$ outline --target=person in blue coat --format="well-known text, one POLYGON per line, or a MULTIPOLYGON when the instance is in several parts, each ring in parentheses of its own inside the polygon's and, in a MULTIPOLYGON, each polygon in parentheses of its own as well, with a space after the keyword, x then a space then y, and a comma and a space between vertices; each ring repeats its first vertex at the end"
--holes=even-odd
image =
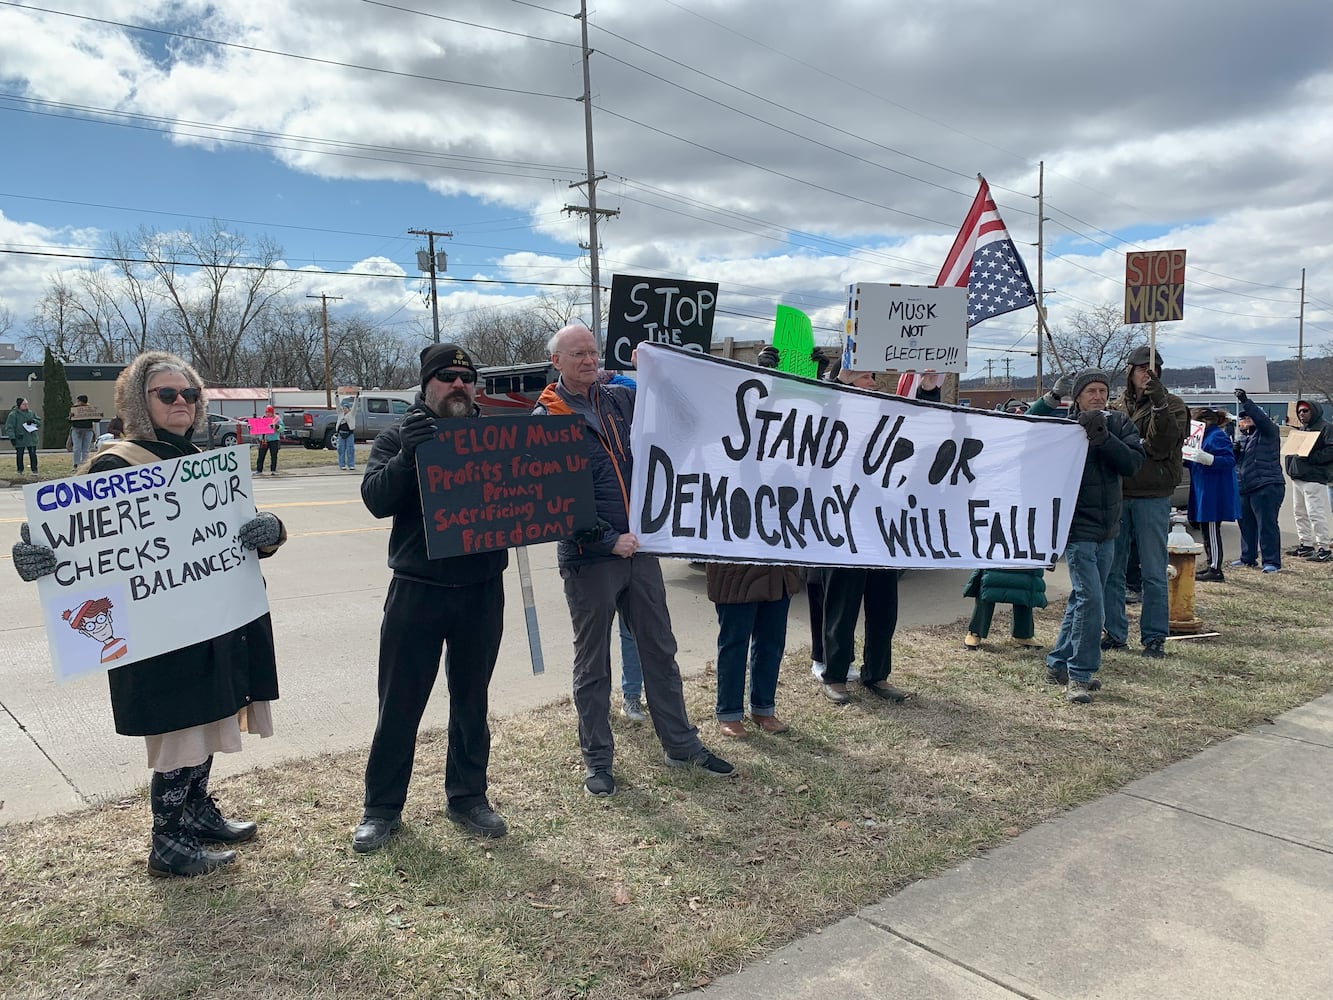
POLYGON ((1224 582, 1221 522, 1239 520, 1239 501, 1235 457, 1231 440, 1224 428, 1230 416, 1226 411, 1200 407, 1193 410, 1192 419, 1205 423, 1205 430, 1201 445, 1184 449, 1184 456, 1190 467, 1190 490, 1188 513, 1190 521, 1199 525, 1202 532, 1207 566, 1195 574, 1195 581, 1224 582))
POLYGON ((1258 568, 1261 556, 1263 572, 1274 573, 1280 571, 1282 555, 1280 544, 1279 516, 1286 490, 1280 455, 1281 442, 1279 428, 1262 408, 1249 399, 1244 389, 1237 388, 1235 393, 1241 407, 1241 415, 1238 421, 1239 437, 1235 445, 1240 503, 1241 554, 1228 566, 1258 568))

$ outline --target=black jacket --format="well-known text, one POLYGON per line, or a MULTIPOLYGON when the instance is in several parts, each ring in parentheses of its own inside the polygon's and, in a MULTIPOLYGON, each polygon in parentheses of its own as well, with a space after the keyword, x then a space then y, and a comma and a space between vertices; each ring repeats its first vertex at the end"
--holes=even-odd
POLYGON ((598 518, 597 536, 560 540, 558 547, 558 562, 561 567, 620 558, 611 551, 620 535, 629 532, 629 493, 633 459, 629 451, 631 425, 636 390, 629 386, 594 383, 585 397, 573 395, 559 382, 546 386, 533 414, 580 414, 590 430, 583 440, 593 480, 595 505, 598 518))
POLYGON ((1255 429, 1249 434, 1238 433, 1234 446, 1236 457, 1239 492, 1244 495, 1272 485, 1286 487, 1280 457, 1281 440, 1278 427, 1262 408, 1247 398, 1242 405, 1242 412, 1253 420, 1255 429))
POLYGON ((1333 426, 1324 419, 1322 405, 1310 400, 1300 400, 1297 404, 1304 403, 1311 408, 1310 418, 1306 424, 1299 426, 1299 430, 1319 433, 1320 438, 1308 456, 1289 455, 1286 459, 1286 470, 1292 480, 1328 484, 1333 470, 1333 426))
MULTIPOLYGON (((158 735, 213 722, 235 714, 252 701, 272 701, 279 698, 273 632, 270 614, 265 614, 247 624, 217 637, 110 670, 108 676, 116 732, 130 736, 158 735)), ((199 452, 187 439, 159 430, 157 440, 137 440, 133 442, 163 459, 170 460, 199 452)), ((118 455, 104 454, 92 461, 89 472, 100 472, 129 467, 131 463, 118 455)), ((260 550, 260 558, 270 554, 260 550)))
MULTIPOLYGON (((372 515, 378 518, 393 517, 388 550, 388 564, 394 576, 436 586, 455 587, 478 583, 503 573, 508 564, 508 549, 431 560, 427 558, 424 521, 415 459, 402 455, 400 429, 393 427, 381 432, 373 442, 361 488, 363 502, 372 515)), ((420 412, 436 417, 424 404, 419 393, 417 400, 407 413, 420 412)))

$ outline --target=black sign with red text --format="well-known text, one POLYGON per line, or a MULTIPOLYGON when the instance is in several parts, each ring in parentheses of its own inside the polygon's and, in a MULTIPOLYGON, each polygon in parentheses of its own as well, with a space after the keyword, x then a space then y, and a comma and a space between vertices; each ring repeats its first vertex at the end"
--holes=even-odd
POLYGON ((416 459, 428 558, 435 559, 558 540, 595 526, 596 518, 592 478, 584 448, 586 429, 582 416, 565 415, 438 419, 436 438, 417 448, 416 459))

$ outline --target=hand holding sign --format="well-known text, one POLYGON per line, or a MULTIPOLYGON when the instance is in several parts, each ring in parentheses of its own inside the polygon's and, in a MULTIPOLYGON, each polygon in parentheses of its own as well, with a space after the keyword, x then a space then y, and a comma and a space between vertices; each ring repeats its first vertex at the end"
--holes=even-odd
POLYGON ((54 550, 46 546, 32 544, 28 523, 24 523, 20 530, 21 541, 15 543, 12 549, 13 564, 21 579, 26 582, 31 582, 56 571, 57 561, 54 550))

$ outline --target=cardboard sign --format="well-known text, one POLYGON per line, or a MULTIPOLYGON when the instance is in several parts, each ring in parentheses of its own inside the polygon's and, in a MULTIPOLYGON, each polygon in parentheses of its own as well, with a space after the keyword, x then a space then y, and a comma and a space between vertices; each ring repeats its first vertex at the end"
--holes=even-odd
POLYGON ((625 370, 633 368, 630 357, 638 345, 645 342, 669 344, 706 354, 710 353, 718 284, 662 278, 651 278, 617 274, 613 276, 603 367, 608 370, 625 370))
POLYGON ((1126 325, 1183 319, 1186 250, 1174 250, 1126 253, 1125 308, 1124 312, 1126 325))
POLYGON ((844 346, 843 367, 859 371, 883 372, 893 370, 928 368, 947 371, 966 371, 968 288, 859 283, 850 286, 847 311, 847 335, 844 346))
POLYGON ((1048 566, 1064 549, 1088 449, 1086 433, 1073 421, 941 406, 876 394, 648 344, 639 353, 640 378, 632 434, 633 465, 630 522, 644 552, 709 560, 825 566, 962 568, 988 566, 1048 566))
POLYGON ((591 473, 585 453, 585 418, 573 415, 438 419, 435 439, 417 448, 416 463, 422 504, 428 558, 435 559, 558 540, 597 525, 591 473))
POLYGON ((1308 457, 1311 451, 1316 445, 1320 438, 1320 432, 1290 430, 1280 450, 1282 456, 1308 457))
POLYGON ((1243 389, 1248 393, 1270 392, 1266 356, 1238 356, 1236 357, 1214 357, 1215 387, 1219 389, 1243 389))
POLYGON ((58 560, 56 572, 37 581, 55 676, 59 680, 127 664, 215 637, 256 619, 269 610, 256 552, 240 546, 238 529, 255 516, 247 447, 239 446, 176 459, 24 486, 24 499, 33 542, 52 547, 58 560))

